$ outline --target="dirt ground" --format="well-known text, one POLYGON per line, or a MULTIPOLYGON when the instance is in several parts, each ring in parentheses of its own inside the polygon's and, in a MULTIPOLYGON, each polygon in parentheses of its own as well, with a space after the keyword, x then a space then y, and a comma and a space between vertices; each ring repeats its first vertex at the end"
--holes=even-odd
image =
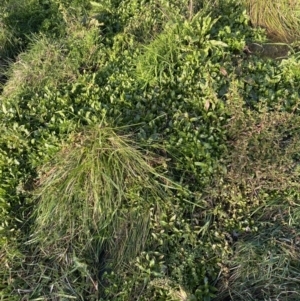
POLYGON ((247 46, 250 52, 256 55, 268 58, 277 59, 285 58, 289 55, 288 54, 291 49, 287 44, 281 43, 262 43, 264 44, 256 43, 249 43, 247 46))

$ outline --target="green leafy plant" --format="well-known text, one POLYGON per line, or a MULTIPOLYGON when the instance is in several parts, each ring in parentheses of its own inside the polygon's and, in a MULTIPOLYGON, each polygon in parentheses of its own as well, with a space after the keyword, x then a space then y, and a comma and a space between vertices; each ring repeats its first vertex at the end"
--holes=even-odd
POLYGON ((0 280, 0 298, 7 300, 145 300, 220 300, 231 297, 250 300, 251 293, 257 300, 296 297, 291 287, 298 287, 297 240, 299 217, 299 165, 299 67, 297 49, 289 45, 287 57, 274 60, 251 52, 251 44, 267 40, 263 30, 252 28, 245 4, 234 0, 214 1, 166 0, 84 1, 75 0, 18 2, 10 0, 4 2, 0 24, 1 54, 16 60, 6 62, 0 101, 0 215, 1 219, 0 280), (259 272, 259 266, 266 272, 262 278, 259 272))

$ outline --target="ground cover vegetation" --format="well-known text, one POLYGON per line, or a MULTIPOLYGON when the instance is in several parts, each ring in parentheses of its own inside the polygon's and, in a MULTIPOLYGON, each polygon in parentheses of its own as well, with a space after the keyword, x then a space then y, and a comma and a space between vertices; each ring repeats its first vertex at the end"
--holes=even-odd
POLYGON ((298 48, 299 19, 297 1, 271 1, 101 0, 97 1, 61 0, 4 0, 0 13, 0 78, 1 82, 0 113, 0 300, 204 300, 299 300, 300 284, 299 188, 300 118, 299 110, 300 68, 298 48))

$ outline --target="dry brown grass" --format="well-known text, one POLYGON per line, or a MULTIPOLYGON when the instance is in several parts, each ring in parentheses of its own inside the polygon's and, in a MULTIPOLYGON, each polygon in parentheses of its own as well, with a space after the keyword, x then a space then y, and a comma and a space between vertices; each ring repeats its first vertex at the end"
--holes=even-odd
POLYGON ((245 0, 247 7, 250 16, 251 22, 255 27, 262 27, 266 29, 266 32, 270 40, 274 42, 292 42, 296 40, 299 40, 300 36, 299 25, 300 27, 300 2, 295 0, 278 0, 274 1, 258 0, 245 0))

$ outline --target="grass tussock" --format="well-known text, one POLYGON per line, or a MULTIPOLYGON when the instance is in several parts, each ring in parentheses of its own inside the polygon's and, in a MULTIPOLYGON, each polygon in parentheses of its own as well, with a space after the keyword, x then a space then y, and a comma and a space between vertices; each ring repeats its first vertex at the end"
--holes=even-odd
POLYGON ((97 125, 93 128, 72 136, 72 142, 64 146, 62 150, 51 163, 43 167, 40 171, 40 178, 38 194, 38 201, 35 212, 35 228, 33 241, 38 241, 43 251, 51 253, 56 252, 61 253, 63 248, 66 252, 69 248, 76 249, 80 253, 89 248, 96 241, 98 246, 107 246, 110 250, 114 250, 112 256, 117 258, 119 262, 127 256, 132 256, 138 252, 145 242, 148 233, 149 209, 158 210, 159 203, 166 194, 159 182, 166 180, 157 173, 154 166, 158 164, 157 159, 150 154, 144 154, 130 137, 117 134, 114 129, 97 125))
POLYGON ((88 29, 80 24, 73 24, 68 31, 68 39, 54 39, 40 34, 31 38, 31 43, 28 47, 27 51, 19 54, 16 60, 4 74, 8 79, 3 89, 2 96, 8 98, 17 95, 27 89, 31 91, 39 91, 41 88, 58 89, 61 83, 73 83, 80 75, 82 68, 89 69, 91 64, 94 65, 97 58, 99 47, 98 43, 99 35, 98 30, 96 26, 88 29))
POLYGON ((271 40, 275 42, 292 42, 300 38, 299 32, 300 20, 300 6, 299 1, 294 0, 290 1, 285 0, 275 1, 253 0, 247 0, 246 2, 251 21, 254 26, 259 26, 265 28, 268 35, 271 40))
POLYGON ((228 263, 226 270, 226 276, 222 283, 218 300, 224 300, 225 296, 229 296, 234 300, 243 300, 247 301, 254 300, 299 300, 300 283, 299 278, 300 274, 299 257, 299 240, 297 232, 277 221, 277 225, 264 228, 259 233, 253 234, 249 234, 236 244, 235 249, 235 254, 228 263))

